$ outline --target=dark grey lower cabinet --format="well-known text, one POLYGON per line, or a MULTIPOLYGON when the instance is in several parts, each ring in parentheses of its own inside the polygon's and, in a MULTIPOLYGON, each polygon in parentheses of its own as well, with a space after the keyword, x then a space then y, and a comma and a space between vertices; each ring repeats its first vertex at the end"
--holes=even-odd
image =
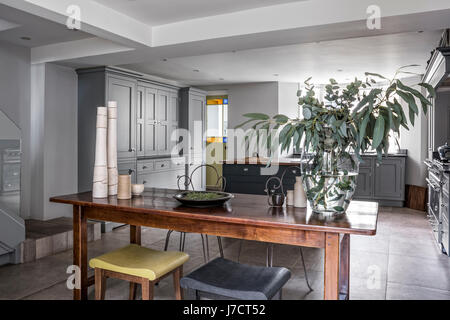
POLYGON ((354 197, 355 200, 361 200, 376 201, 380 203, 380 205, 401 207, 404 205, 405 197, 405 180, 406 156, 391 156, 383 157, 381 164, 376 161, 376 157, 368 156, 363 157, 364 162, 360 164, 360 170, 358 178, 357 188, 354 197))
MULTIPOLYGON (((406 156, 391 156, 383 157, 382 163, 378 163, 375 156, 363 156, 364 161, 360 165, 360 169, 354 199, 357 200, 376 201, 383 206, 391 206, 400 207, 404 206, 405 196, 405 180, 406 156)), ((242 164, 223 164, 223 174, 227 181, 226 191, 233 193, 256 194, 265 194, 265 185, 267 180, 270 176, 261 175, 261 168, 265 167, 264 165, 242 164)), ((299 169, 282 166, 275 175, 280 178, 285 168, 290 168, 284 179, 284 187, 285 191, 293 188, 295 183, 295 176, 300 174, 299 169)))

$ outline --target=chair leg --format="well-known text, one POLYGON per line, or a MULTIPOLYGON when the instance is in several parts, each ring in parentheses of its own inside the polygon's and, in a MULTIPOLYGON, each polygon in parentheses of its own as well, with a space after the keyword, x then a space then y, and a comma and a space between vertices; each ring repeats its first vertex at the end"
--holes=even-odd
POLYGON ((239 264, 240 260, 240 257, 242 249, 243 243, 244 240, 239 240, 239 245, 238 250, 237 261, 239 264))
POLYGON ((103 269, 95 268, 95 299, 98 300, 103 300, 105 299, 106 281, 106 276, 105 278, 103 269))
POLYGON ((132 282, 130 282, 129 289, 129 300, 135 300, 136 298, 137 284, 132 282))
POLYGON ((170 237, 173 232, 173 230, 170 230, 167 232, 165 244, 164 251, 167 251, 169 243, 170 237))
POLYGON ((273 250, 274 246, 271 242, 267 247, 267 255, 266 266, 268 267, 272 267, 273 265, 273 250))
POLYGON ((206 237, 202 234, 199 235, 201 235, 202 243, 203 253, 205 264, 208 262, 206 251, 205 238, 206 237))
POLYGON ((142 300, 153 300, 153 294, 154 284, 147 279, 142 279, 142 284, 141 282, 142 290, 142 300))
POLYGON ((174 287, 175 291, 176 300, 181 300, 183 299, 183 295, 182 290, 180 284, 180 280, 182 276, 183 272, 183 267, 181 266, 175 270, 173 274, 174 287))
POLYGON ((207 259, 208 263, 210 261, 210 257, 209 242, 208 235, 205 235, 206 249, 207 259))
POLYGON ((224 253, 222 244, 222 240, 221 237, 217 237, 219 249, 220 254, 221 258, 224 258, 224 253))
POLYGON ((300 252, 302 263, 304 270, 305 274, 305 278, 307 285, 311 292, 312 290, 313 292, 313 289, 310 284, 309 281, 307 273, 306 265, 305 262, 302 248, 300 246, 300 252))

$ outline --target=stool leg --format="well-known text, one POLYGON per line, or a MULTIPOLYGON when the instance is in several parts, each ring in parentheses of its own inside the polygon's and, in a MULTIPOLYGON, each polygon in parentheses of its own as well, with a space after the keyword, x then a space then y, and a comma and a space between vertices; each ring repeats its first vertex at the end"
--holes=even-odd
POLYGON ((136 294, 137 284, 132 282, 130 282, 129 289, 129 300, 135 300, 136 298, 136 294))
POLYGON ((105 299, 106 281, 106 276, 105 278, 103 269, 95 268, 95 299, 98 300, 103 300, 105 299))
POLYGON ((173 230, 170 230, 167 232, 165 244, 164 251, 167 251, 169 243, 170 237, 173 232, 173 230))
POLYGON ((207 258, 208 263, 210 261, 210 257, 209 242, 208 235, 205 235, 206 248, 207 258))
POLYGON ((173 274, 174 287, 175 291, 176 300, 181 300, 183 299, 183 295, 182 290, 180 284, 180 280, 182 276, 183 272, 183 267, 181 266, 175 270, 173 274))
POLYGON ((309 281, 307 273, 306 265, 304 260, 303 251, 301 247, 300 246, 300 250, 301 258, 305 274, 305 278, 307 285, 311 292, 312 290, 313 292, 313 289, 310 284, 309 281))
POLYGON ((147 279, 142 279, 142 284, 141 282, 142 290, 142 300, 153 300, 153 292, 154 284, 147 279))
POLYGON ((222 240, 221 237, 217 237, 219 249, 220 254, 221 258, 224 258, 224 253, 222 244, 222 240))

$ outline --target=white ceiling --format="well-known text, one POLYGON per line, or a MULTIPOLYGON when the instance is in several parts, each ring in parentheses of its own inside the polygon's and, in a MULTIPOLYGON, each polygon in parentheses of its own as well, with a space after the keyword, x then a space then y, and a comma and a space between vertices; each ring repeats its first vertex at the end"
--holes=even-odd
POLYGON ((263 7, 292 2, 304 1, 306 0, 96 0, 94 1, 120 12, 149 25, 159 25, 191 19, 217 15, 222 14, 263 7))
POLYGON ((20 46, 33 47, 75 40, 79 40, 91 37, 93 36, 80 31, 68 30, 65 25, 64 25, 47 20, 4 5, 0 3, 0 18, 2 21, 2 25, 11 25, 7 28, 0 28, 0 41, 6 41, 20 46), (32 39, 30 40, 23 40, 22 37, 27 37, 32 39))
POLYGON ((366 71, 392 76, 394 72, 398 67, 411 64, 417 64, 421 66, 409 70, 419 73, 423 73, 430 55, 430 51, 437 46, 442 31, 429 31, 421 33, 417 32, 338 40, 268 48, 170 59, 163 61, 126 65, 122 67, 180 81, 192 85, 215 85, 220 84, 271 81, 290 82, 302 82, 312 75, 314 83, 325 83, 332 77, 339 81, 344 82, 355 77, 363 78, 366 71))

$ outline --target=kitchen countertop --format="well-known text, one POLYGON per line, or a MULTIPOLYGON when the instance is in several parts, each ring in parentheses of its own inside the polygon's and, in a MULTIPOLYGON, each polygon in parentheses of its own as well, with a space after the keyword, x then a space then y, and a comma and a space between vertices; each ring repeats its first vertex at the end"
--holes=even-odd
MULTIPOLYGON (((226 160, 222 161, 222 164, 235 165, 267 165, 268 161, 268 158, 260 157, 247 157, 243 159, 226 160)), ((295 158, 291 156, 289 157, 281 157, 277 159, 274 159, 271 163, 274 165, 288 166, 293 165, 300 164, 301 160, 300 158, 295 158)), ((401 150, 397 153, 389 153, 388 156, 391 157, 407 157, 407 150, 401 150)), ((377 157, 377 154, 375 153, 366 153, 361 156, 377 157)))

